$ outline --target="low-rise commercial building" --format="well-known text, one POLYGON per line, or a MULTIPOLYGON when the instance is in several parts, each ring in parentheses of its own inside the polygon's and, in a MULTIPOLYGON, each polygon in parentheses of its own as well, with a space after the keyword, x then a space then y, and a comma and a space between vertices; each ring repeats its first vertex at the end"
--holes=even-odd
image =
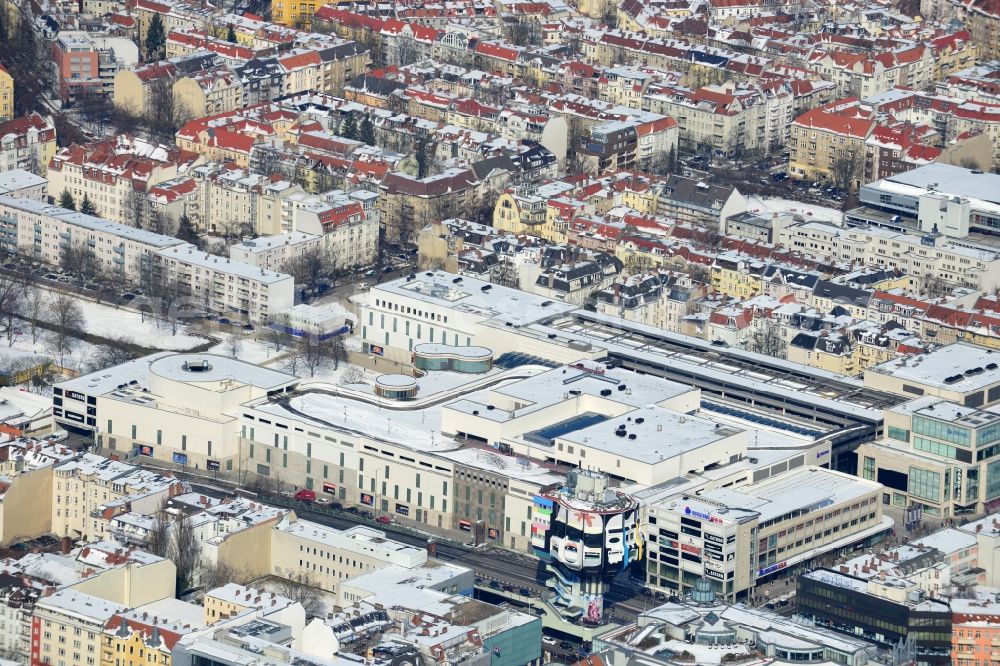
POLYGON ((699 579, 707 577, 722 597, 729 599, 753 597, 756 586, 776 573, 786 573, 825 553, 851 551, 858 545, 879 541, 892 527, 892 519, 883 519, 879 484, 818 467, 802 466, 759 483, 732 488, 718 488, 693 495, 666 499, 650 506, 647 511, 648 548, 647 585, 675 593, 688 593, 699 579))

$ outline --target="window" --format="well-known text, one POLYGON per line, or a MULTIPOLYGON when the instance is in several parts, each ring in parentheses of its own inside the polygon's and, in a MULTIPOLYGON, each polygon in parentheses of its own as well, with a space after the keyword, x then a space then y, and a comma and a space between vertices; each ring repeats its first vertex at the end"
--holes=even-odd
POLYGON ((875 459, 872 457, 865 456, 864 461, 863 473, 863 477, 867 480, 875 480, 875 459))
POLYGON ((899 441, 908 442, 910 438, 910 431, 905 429, 890 426, 888 429, 888 438, 899 441))
POLYGON ((923 499, 936 502, 940 500, 941 488, 941 481, 940 474, 932 471, 910 466, 908 478, 908 493, 914 496, 923 499))

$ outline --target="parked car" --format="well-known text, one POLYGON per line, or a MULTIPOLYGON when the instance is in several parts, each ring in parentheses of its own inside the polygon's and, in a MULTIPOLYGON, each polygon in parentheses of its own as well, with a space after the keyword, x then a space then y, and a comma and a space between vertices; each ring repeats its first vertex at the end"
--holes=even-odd
POLYGON ((314 490, 308 489, 302 489, 295 493, 294 498, 296 501, 305 502, 316 502, 316 494, 314 490))
POLYGON ((392 522, 391 516, 385 514, 377 517, 376 521, 382 524, 388 524, 392 522))

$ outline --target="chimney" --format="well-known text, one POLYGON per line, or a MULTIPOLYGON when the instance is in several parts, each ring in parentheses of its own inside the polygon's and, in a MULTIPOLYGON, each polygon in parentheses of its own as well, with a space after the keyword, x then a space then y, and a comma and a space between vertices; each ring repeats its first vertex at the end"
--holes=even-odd
POLYGON ((428 557, 436 557, 436 551, 437 545, 435 539, 428 539, 426 543, 426 548, 428 557))
POLYGON ((70 553, 72 546, 72 541, 69 536, 65 536, 61 539, 60 546, 60 554, 66 555, 70 553))

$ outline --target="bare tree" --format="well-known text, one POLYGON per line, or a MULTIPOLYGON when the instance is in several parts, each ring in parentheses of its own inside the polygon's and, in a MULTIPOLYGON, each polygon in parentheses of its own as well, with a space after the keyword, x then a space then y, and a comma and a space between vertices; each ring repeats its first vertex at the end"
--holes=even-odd
POLYGON ((139 228, 145 228, 149 209, 147 197, 145 193, 134 189, 130 189, 123 203, 123 220, 125 224, 139 228))
POLYGON ((324 611, 321 593, 317 586, 306 576, 299 573, 294 579, 282 578, 275 588, 276 593, 293 601, 301 603, 306 612, 307 618, 315 617, 324 611))
POLYGON ((284 330, 276 328, 269 327, 265 334, 265 339, 270 346, 272 346, 276 354, 280 353, 282 349, 290 345, 292 341, 291 335, 284 330))
POLYGON ((845 190, 853 190, 858 181, 862 176, 863 160, 854 149, 844 149, 841 155, 834 160, 832 167, 831 179, 838 188, 845 190))
POLYGON ((93 372, 125 363, 134 360, 139 357, 135 340, 123 336, 99 347, 96 351, 88 360, 85 367, 88 372, 93 372))
POLYGON ((321 248, 317 247, 306 251, 296 257, 291 258, 284 263, 280 270, 293 276, 296 285, 308 285, 314 288, 324 272, 325 260, 324 253, 321 248))
POLYGON ((46 319, 52 328, 49 344, 53 352, 59 360, 59 365, 64 367, 66 357, 78 343, 78 337, 85 329, 85 318, 82 309, 76 297, 67 294, 59 293, 50 298, 46 307, 47 313, 46 319))
POLYGON ((40 331, 38 322, 42 317, 45 307, 46 297, 44 292, 36 287, 30 286, 26 288, 23 302, 22 315, 28 324, 33 344, 37 344, 40 331))
POLYGON ((25 295, 26 287, 23 281, 10 277, 1 277, 0 282, 0 317, 5 325, 8 344, 12 346, 14 339, 14 333, 18 317, 22 316, 25 308, 25 295))
POLYGON ((197 571, 200 559, 199 548, 191 519, 185 516, 174 521, 171 525, 171 536, 169 540, 168 557, 176 566, 176 593, 178 597, 193 586, 194 577, 197 571))
POLYGON ((200 586, 206 591, 220 587, 237 580, 237 573, 235 569, 223 563, 216 563, 214 564, 204 565, 201 569, 199 578, 200 586))
POLYGON ((351 366, 346 369, 341 378, 339 383, 342 385, 358 384, 365 383, 366 376, 363 370, 356 366, 351 366))
POLYGON ((304 370, 308 370, 310 377, 315 377, 316 373, 325 368, 333 359, 332 346, 324 342, 319 341, 318 337, 310 335, 305 335, 297 343, 297 352, 302 366, 304 370))
POLYGON ((170 517, 166 509, 166 502, 162 501, 154 515, 154 522, 152 527, 146 537, 146 549, 152 554, 157 556, 166 558, 169 554, 170 542, 170 517))
POLYGON ((233 358, 237 358, 240 354, 243 348, 244 341, 246 340, 247 334, 245 330, 240 327, 236 327, 225 340, 224 344, 224 348, 227 354, 233 358))
POLYGON ((754 329, 745 343, 745 348, 749 351, 777 358, 784 358, 786 354, 786 348, 781 326, 776 320, 768 318, 754 322, 754 329))

